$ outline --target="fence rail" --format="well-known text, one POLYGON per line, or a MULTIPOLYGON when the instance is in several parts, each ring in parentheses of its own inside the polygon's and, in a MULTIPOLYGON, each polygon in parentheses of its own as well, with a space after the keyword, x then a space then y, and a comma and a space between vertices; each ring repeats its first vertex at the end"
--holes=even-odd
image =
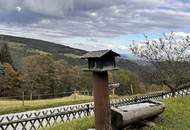
POLYGON ((78 93, 76 94, 87 95, 91 95, 91 92, 89 91, 68 91, 70 92, 65 92, 53 93, 39 94, 35 94, 29 93, 31 94, 26 94, 23 92, 19 95, 15 96, 15 95, 3 97, 0 97, 1 100, 14 99, 31 100, 44 99, 48 99, 57 98, 64 97, 74 94, 78 93))
MULTIPOLYGON (((50 110, 44 110, 37 112, 14 115, 10 116, 1 116, 0 119, 0 126, 1 130, 38 130, 36 129, 47 127, 52 125, 56 123, 68 121, 81 118, 86 116, 93 115, 94 113, 94 108, 93 103, 87 103, 87 104, 71 106, 69 107, 63 107, 57 108, 50 110)), ((146 95, 140 96, 136 96, 131 98, 127 98, 114 100, 111 101, 111 105, 116 107, 121 106, 132 104, 152 99, 157 100, 159 100, 172 97, 173 96, 172 92, 163 92, 161 93, 157 93, 146 95)), ((187 88, 182 88, 176 91, 174 96, 182 96, 189 95, 190 93, 190 87, 185 87, 187 88)))

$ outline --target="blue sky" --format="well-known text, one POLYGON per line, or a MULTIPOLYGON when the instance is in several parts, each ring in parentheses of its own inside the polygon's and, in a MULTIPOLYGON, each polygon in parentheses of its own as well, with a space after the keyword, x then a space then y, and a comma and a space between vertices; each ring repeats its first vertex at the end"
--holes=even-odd
POLYGON ((129 53, 128 47, 132 42, 133 40, 138 43, 144 40, 144 33, 151 39, 156 39, 164 33, 168 33, 172 31, 179 36, 185 36, 190 34, 190 0, 0 0, 0 33, 40 39, 54 42, 60 44, 66 45, 77 48, 88 50, 112 49, 120 53, 129 53))

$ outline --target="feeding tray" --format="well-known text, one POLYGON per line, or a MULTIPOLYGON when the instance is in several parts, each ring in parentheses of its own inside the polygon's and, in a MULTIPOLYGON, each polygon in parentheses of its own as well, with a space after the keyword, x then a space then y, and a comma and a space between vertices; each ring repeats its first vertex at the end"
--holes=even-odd
POLYGON ((122 128, 132 123, 140 121, 146 119, 156 116, 160 114, 164 111, 165 107, 161 102, 151 100, 147 100, 149 101, 146 101, 134 104, 124 106, 116 108, 111 108, 112 128, 122 128))

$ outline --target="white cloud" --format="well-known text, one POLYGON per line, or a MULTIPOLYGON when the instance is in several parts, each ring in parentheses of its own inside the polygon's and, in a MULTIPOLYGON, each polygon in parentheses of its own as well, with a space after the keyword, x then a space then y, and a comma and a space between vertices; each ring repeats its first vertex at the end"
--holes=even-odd
MULTIPOLYGON (((190 7, 190 3, 177 0, 0 0, 0 25, 1 32, 18 35, 24 36, 44 39, 49 40, 53 40, 56 42, 60 42, 63 38, 68 37, 93 37, 98 39, 100 37, 115 37, 121 35, 141 33, 156 32, 172 31, 178 29, 189 28, 190 18, 190 12, 188 11, 190 7), (14 11, 21 12, 15 14, 14 11)), ((120 45, 111 43, 102 42, 102 44, 98 44, 97 42, 93 42, 92 47, 88 47, 94 49, 96 45, 97 48, 116 48, 125 49, 125 46, 120 45)))
MULTIPOLYGON (((175 29, 189 27, 190 19, 190 12, 184 10, 189 8, 189 4, 180 1, 174 0, 135 0, 126 0, 128 1, 120 0, 61 0, 10 0, 6 1, 0 0, 0 3, 4 4, 4 6, 0 8, 1 11, 5 8, 11 10, 15 8, 20 11, 22 9, 23 12, 33 12, 28 14, 28 18, 31 15, 36 15, 39 17, 33 20, 28 26, 33 25, 37 25, 38 28, 46 28, 53 29, 58 28, 62 31, 72 36, 87 36, 91 35, 99 37, 100 36, 104 37, 106 36, 110 37, 125 34, 137 33, 148 32, 157 32, 165 30, 163 29, 173 30, 175 29)), ((19 16, 24 18, 27 14, 23 15, 19 16)), ((8 21, 10 23, 14 23, 14 21, 8 21)))
POLYGON ((21 4, 22 0, 0 0, 0 12, 3 11, 11 11, 15 10, 15 8, 21 4))
POLYGON ((73 0, 55 0, 57 1, 51 0, 24 0, 23 4, 22 2, 23 7, 24 7, 28 10, 33 12, 45 15, 61 17, 64 17, 65 13, 66 14, 68 10, 72 10, 73 8, 73 0))
POLYGON ((190 33, 182 32, 174 32, 175 37, 178 38, 184 38, 188 36, 190 36, 190 33))
POLYGON ((16 9, 19 13, 22 9, 20 6, 17 6, 16 9))

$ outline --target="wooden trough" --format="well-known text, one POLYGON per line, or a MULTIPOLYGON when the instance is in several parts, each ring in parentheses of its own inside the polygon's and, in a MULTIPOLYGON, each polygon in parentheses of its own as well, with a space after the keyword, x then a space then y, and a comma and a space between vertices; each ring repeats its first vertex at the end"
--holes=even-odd
POLYGON ((151 100, 147 100, 149 101, 146 101, 134 104, 129 105, 116 108, 111 108, 111 117, 112 127, 114 130, 118 130, 123 128, 132 123, 138 122, 152 117, 156 116, 160 114, 164 111, 165 107, 161 102, 151 100))

